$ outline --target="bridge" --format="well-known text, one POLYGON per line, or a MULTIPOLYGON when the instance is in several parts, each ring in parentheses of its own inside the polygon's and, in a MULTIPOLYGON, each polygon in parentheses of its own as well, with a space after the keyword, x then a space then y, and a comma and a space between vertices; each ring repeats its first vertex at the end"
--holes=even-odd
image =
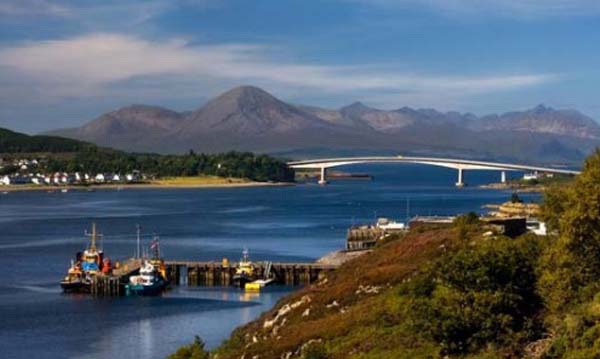
POLYGON ((539 173, 577 175, 581 171, 518 164, 500 163, 493 162, 458 159, 426 157, 396 156, 374 156, 370 157, 356 157, 326 158, 309 160, 293 161, 287 163, 289 167, 296 169, 320 169, 320 175, 319 184, 327 184, 327 169, 346 165, 370 163, 404 163, 423 164, 456 169, 458 172, 458 176, 456 186, 461 187, 465 185, 463 172, 466 170, 492 170, 501 172, 501 182, 506 183, 506 171, 523 171, 539 173))

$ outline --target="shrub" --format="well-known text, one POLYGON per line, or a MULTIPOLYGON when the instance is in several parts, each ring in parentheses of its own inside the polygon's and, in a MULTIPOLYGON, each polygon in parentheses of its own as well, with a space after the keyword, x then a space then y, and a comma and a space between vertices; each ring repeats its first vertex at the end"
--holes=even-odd
POLYGON ((327 359, 328 355, 324 345, 321 343, 310 343, 303 351, 302 359, 327 359))
POLYGON ((478 244, 474 247, 466 247, 443 257, 423 273, 420 278, 410 282, 408 293, 413 296, 412 308, 415 330, 423 333, 440 344, 444 354, 459 354, 478 351, 490 344, 513 345, 521 340, 535 338, 541 330, 531 323, 542 307, 541 300, 535 290, 536 276, 535 271, 536 261, 539 255, 539 245, 535 236, 526 236, 515 240, 503 238, 478 244))
POLYGON ((188 345, 179 348, 175 353, 170 355, 167 359, 209 359, 209 352, 205 351, 205 344, 199 336, 195 336, 194 342, 188 345))

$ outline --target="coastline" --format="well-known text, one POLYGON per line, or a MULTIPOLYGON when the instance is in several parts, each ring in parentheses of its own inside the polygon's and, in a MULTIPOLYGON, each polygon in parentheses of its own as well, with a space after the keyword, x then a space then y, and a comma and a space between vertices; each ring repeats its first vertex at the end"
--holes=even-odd
POLYGON ((36 191, 42 191, 51 192, 60 191, 64 189, 71 191, 117 190, 144 189, 207 189, 230 188, 268 187, 293 186, 295 183, 281 182, 264 182, 248 181, 246 182, 236 182, 184 184, 164 183, 158 183, 154 182, 150 183, 126 184, 98 184, 83 186, 85 185, 71 185, 57 186, 37 185, 33 186, 27 185, 12 185, 0 186, 0 192, 13 192, 36 191))
POLYGON ((520 193, 541 193, 546 191, 547 187, 543 185, 521 185, 517 184, 495 183, 487 184, 478 186, 478 188, 486 189, 501 190, 511 190, 520 193))

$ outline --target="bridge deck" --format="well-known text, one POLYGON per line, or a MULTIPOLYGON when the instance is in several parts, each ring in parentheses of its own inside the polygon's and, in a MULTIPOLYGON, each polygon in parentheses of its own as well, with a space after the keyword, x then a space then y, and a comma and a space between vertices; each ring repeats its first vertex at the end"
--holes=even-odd
POLYGON ((426 157, 396 156, 371 156, 369 157, 350 157, 328 158, 294 161, 286 163, 293 168, 327 168, 353 164, 368 163, 406 163, 427 164, 437 166, 448 167, 458 169, 491 170, 508 171, 535 171, 549 173, 577 175, 581 171, 567 169, 517 164, 461 159, 426 157))

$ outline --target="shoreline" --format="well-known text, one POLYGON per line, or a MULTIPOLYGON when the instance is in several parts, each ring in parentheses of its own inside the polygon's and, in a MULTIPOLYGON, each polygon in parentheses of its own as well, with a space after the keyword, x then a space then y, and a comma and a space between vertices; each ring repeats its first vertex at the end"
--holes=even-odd
POLYGON ((191 184, 171 184, 151 183, 129 184, 110 184, 86 185, 88 186, 78 185, 50 186, 44 185, 35 186, 23 185, 14 185, 0 186, 0 192, 19 192, 38 191, 54 192, 64 190, 62 189, 78 191, 113 190, 148 189, 207 189, 230 188, 272 187, 289 186, 295 185, 294 183, 282 182, 259 182, 250 181, 246 182, 191 184))
POLYGON ((546 191, 547 187, 543 185, 535 185, 527 186, 515 184, 492 183, 490 184, 479 185, 478 188, 484 189, 501 190, 511 190, 518 193, 541 193, 546 191))

